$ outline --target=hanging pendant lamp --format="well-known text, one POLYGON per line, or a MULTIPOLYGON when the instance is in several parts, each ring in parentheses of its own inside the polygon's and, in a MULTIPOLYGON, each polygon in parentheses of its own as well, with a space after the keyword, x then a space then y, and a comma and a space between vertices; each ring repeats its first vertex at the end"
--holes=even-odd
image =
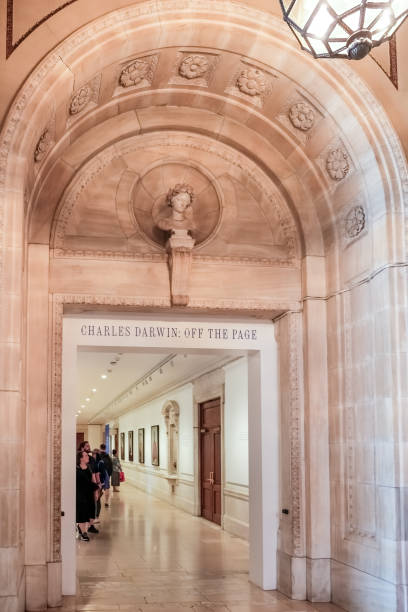
POLYGON ((283 16, 298 40, 302 49, 310 53, 316 58, 341 57, 351 59, 362 59, 375 47, 389 40, 408 15, 408 0, 280 0, 283 16))

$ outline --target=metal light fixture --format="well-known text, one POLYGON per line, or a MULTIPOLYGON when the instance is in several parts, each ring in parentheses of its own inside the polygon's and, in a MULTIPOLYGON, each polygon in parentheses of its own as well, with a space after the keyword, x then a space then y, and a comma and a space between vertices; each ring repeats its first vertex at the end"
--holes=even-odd
POLYGON ((352 59, 362 59, 375 47, 389 40, 408 15, 408 0, 280 0, 283 16, 297 38, 302 49, 310 53, 316 58, 338 57, 352 59))

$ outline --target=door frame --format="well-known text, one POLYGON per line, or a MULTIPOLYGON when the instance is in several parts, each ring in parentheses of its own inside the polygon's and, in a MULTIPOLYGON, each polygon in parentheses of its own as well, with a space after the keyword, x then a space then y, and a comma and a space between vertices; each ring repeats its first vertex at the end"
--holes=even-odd
POLYGON ((217 395, 198 402, 198 424, 199 426, 197 430, 198 436, 198 469, 195 473, 195 477, 198 481, 199 497, 199 505, 200 511, 199 516, 205 518, 202 514, 202 497, 201 493, 202 489, 202 452, 201 419, 201 406, 207 402, 214 400, 219 399, 220 423, 220 505, 220 523, 213 521, 209 521, 223 528, 224 506, 224 454, 224 442, 223 413, 224 403, 222 395, 217 395))
POLYGON ((91 313, 63 315, 61 310, 61 332, 59 337, 54 335, 56 356, 60 355, 60 362, 53 365, 61 373, 53 390, 53 395, 57 400, 53 407, 61 422, 61 429, 54 438, 54 444, 61 443, 58 447, 61 468, 59 472, 59 481, 55 483, 54 496, 58 496, 58 503, 54 503, 54 524, 59 526, 54 531, 54 538, 62 553, 62 591, 64 595, 74 595, 76 590, 76 544, 74 536, 75 512, 75 475, 72 469, 72 459, 74 452, 77 375, 77 352, 79 348, 89 347, 109 350, 121 348, 146 350, 154 348, 184 351, 214 351, 221 349, 234 355, 246 353, 248 357, 249 437, 249 476, 250 488, 249 511, 249 538, 250 542, 249 571, 250 580, 265 590, 277 588, 277 561, 279 517, 279 430, 280 424, 278 354, 274 323, 249 319, 237 320, 216 315, 209 317, 187 316, 156 316, 152 314, 91 313), (111 326, 149 327, 160 325, 176 331, 171 338, 136 337, 124 335, 93 335, 86 332, 93 326, 111 326), (210 334, 213 329, 221 330, 218 335, 210 334), (202 330, 202 334, 191 334, 193 330, 202 330), (59 512, 62 507, 65 515, 60 519, 59 512), (241 332, 234 335, 233 330, 241 332))

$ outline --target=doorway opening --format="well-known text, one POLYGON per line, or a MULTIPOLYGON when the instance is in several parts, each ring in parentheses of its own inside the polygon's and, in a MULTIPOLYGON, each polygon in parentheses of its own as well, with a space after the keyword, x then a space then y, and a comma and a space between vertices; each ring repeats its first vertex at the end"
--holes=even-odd
POLYGON ((200 457, 201 503, 201 515, 208 520, 221 525, 221 489, 222 485, 221 472, 221 397, 216 398, 199 404, 200 432, 200 457))
POLYGON ((196 516, 201 516, 229 530, 233 529, 231 510, 226 511, 227 504, 242 497, 241 483, 228 476, 228 466, 234 466, 245 442, 247 447, 248 505, 247 533, 249 542, 249 579, 263 589, 276 589, 276 564, 279 482, 277 359, 273 325, 268 323, 203 320, 198 321, 145 319, 129 316, 119 319, 99 315, 65 316, 63 330, 62 410, 62 507, 64 511, 62 532, 63 594, 75 594, 76 543, 73 537, 75 488, 72 460, 77 429, 75 418, 80 400, 92 404, 92 386, 86 398, 79 388, 78 367, 84 355, 111 356, 120 357, 110 369, 115 372, 118 363, 136 355, 144 362, 144 370, 112 397, 106 394, 103 410, 93 415, 88 424, 87 436, 98 431, 104 441, 107 430, 110 443, 114 443, 124 464, 128 482, 161 498, 165 487, 171 503, 184 499, 184 510, 196 516), (156 397, 149 400, 157 402, 155 415, 149 418, 141 412, 136 416, 131 414, 136 391, 140 394, 136 404, 146 406, 148 389, 155 379, 164 381, 181 363, 203 362, 208 365, 174 384, 158 388, 156 397), (234 421, 233 410, 228 415, 229 427, 223 428, 226 381, 215 394, 210 374, 221 369, 229 382, 228 402, 236 402, 245 395, 247 403, 246 431, 230 427, 234 421), (182 401, 177 393, 182 391, 191 396, 192 407, 191 422, 190 474, 186 468, 188 439, 182 401), (247 386, 245 392, 237 385, 243 374, 236 365, 244 360, 247 374, 247 386), (223 440, 227 430, 229 434, 229 449, 223 440), (188 487, 191 505, 186 502, 188 487))

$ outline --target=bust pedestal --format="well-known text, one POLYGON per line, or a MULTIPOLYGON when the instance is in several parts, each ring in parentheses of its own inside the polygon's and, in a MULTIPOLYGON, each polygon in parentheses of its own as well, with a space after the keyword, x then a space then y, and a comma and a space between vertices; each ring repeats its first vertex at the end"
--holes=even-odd
POLYGON ((192 255, 192 251, 195 241, 184 228, 183 230, 174 230, 166 245, 169 258, 168 258, 170 277, 170 282, 171 300, 173 305, 184 306, 188 306, 192 255))

